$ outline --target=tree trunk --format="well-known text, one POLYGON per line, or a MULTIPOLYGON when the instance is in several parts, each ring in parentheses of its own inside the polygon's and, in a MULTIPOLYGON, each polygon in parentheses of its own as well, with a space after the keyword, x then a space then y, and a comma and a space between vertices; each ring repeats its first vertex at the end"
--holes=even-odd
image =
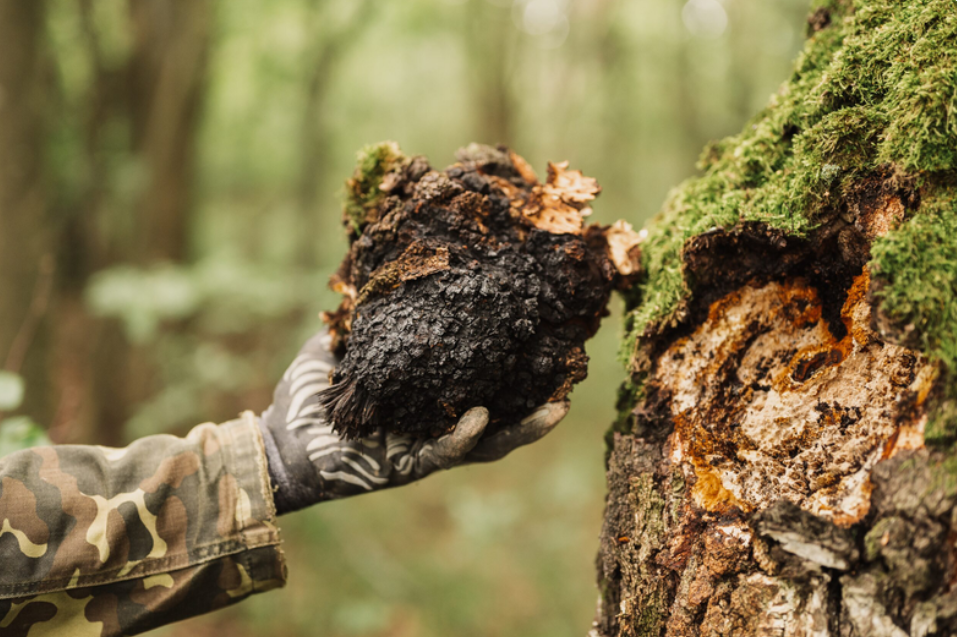
POLYGON ((707 149, 705 174, 679 187, 653 222, 643 245, 644 277, 628 296, 627 343, 630 376, 621 393, 620 418, 609 436, 608 495, 598 563, 600 600, 592 637, 663 635, 844 637, 957 635, 957 481, 955 477, 953 381, 957 335, 957 238, 957 57, 952 3, 930 0, 904 4, 880 0, 826 2, 809 19, 809 39, 790 80, 744 132, 707 149))
POLYGON ((512 61, 514 57, 509 53, 515 49, 513 30, 508 23, 510 17, 507 11, 481 3, 469 3, 464 37, 470 81, 470 87, 477 110, 477 139, 486 144, 497 144, 514 145, 515 128, 514 123, 515 115, 514 100, 511 90, 512 61))
POLYGON ((85 121, 85 153, 92 177, 76 213, 67 214, 61 237, 61 286, 57 300, 56 385, 62 400, 51 426, 51 437, 58 442, 90 442, 117 446, 124 442, 124 427, 138 405, 151 394, 151 362, 144 351, 130 343, 118 321, 90 315, 83 296, 92 274, 122 262, 149 265, 159 262, 182 262, 188 258, 188 235, 195 170, 196 144, 214 14, 213 0, 130 0, 128 4, 132 45, 127 59, 111 67, 104 62, 90 2, 81 4, 86 48, 94 71, 85 121), (130 132, 127 163, 138 167, 142 178, 129 218, 104 221, 112 175, 104 151, 106 130, 119 122, 130 132), (104 234, 105 225, 114 231, 104 234))
POLYGON ((213 16, 213 0, 130 0, 134 45, 129 70, 133 148, 145 165, 148 177, 137 211, 143 221, 140 258, 148 262, 159 260, 183 261, 187 255, 187 231, 195 162, 195 145, 213 16))
POLYGON ((14 0, 0 0, 0 367, 22 373, 30 379, 26 407, 38 417, 51 413, 49 396, 43 391, 43 385, 31 382, 46 375, 43 338, 38 335, 52 272, 52 255, 51 236, 43 187, 42 154, 44 97, 41 49, 43 29, 44 3, 40 0, 25 2, 14 0))
POLYGON ((378 4, 372 0, 362 0, 354 4, 352 11, 344 21, 337 23, 330 19, 329 13, 330 4, 323 2, 315 3, 312 10, 313 29, 321 34, 316 43, 309 48, 305 57, 307 79, 304 97, 304 105, 296 142, 299 147, 299 175, 297 193, 302 236, 309 238, 300 247, 302 265, 312 267, 316 260, 315 246, 311 238, 320 232, 317 223, 319 217, 316 213, 322 175, 328 159, 330 140, 330 128, 324 117, 324 108, 329 87, 344 56, 370 23, 369 18, 378 4))

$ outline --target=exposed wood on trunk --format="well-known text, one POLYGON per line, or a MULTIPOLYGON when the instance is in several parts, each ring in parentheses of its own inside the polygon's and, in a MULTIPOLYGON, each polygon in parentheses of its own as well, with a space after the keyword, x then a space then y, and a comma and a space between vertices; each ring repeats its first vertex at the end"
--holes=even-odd
MULTIPOLYGON (((635 435, 616 435, 609 467, 610 493, 599 564, 606 595, 598 628, 598 635, 898 635, 891 630, 918 600, 916 590, 902 597, 879 555, 858 548, 868 537, 880 539, 885 517, 897 519, 899 503, 884 500, 875 508, 872 492, 883 484, 873 477, 876 467, 907 457, 930 473, 923 447, 923 406, 935 380, 935 370, 911 350, 882 341, 870 327, 866 271, 855 278, 841 312, 847 332, 838 339, 823 318, 819 293, 801 277, 768 282, 757 280, 713 302, 703 323, 687 336, 678 336, 656 360, 648 397, 636 410, 635 435), (866 627, 873 621, 887 622, 888 633, 873 633, 866 627), (885 598, 890 607, 877 613, 874 603, 885 598)), ((936 555, 927 555, 918 587, 920 595, 947 592, 944 574, 951 566, 950 550, 939 545, 936 555)), ((934 517, 934 541, 940 541, 949 525, 934 517)), ((942 484, 933 497, 954 498, 942 484)))

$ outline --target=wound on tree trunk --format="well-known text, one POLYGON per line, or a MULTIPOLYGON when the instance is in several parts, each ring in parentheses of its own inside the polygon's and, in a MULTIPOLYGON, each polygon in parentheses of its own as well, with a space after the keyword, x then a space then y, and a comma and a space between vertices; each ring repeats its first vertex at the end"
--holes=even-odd
POLYGON ((924 637, 957 635, 957 394, 953 375, 957 360, 957 13, 951 0, 825 0, 814 3, 805 47, 790 79, 740 135, 709 145, 702 157, 703 175, 677 187, 641 242, 642 273, 627 293, 625 356, 631 375, 621 391, 619 420, 609 433, 608 496, 598 564, 601 595, 593 637, 634 636, 924 637))
POLYGON ((441 172, 432 170, 424 157, 405 157, 394 143, 366 148, 348 188, 345 221, 351 232, 351 248, 332 285, 345 295, 341 307, 327 316, 336 346, 345 353, 329 387, 319 396, 338 432, 358 438, 381 426, 398 433, 435 436, 449 431, 466 410, 479 405, 489 409, 492 426, 517 422, 542 403, 564 399, 586 373, 585 341, 597 330, 614 285, 635 272, 637 235, 621 224, 608 228, 584 225, 589 203, 599 192, 598 183, 563 164, 550 164, 546 184, 540 183, 526 162, 508 149, 473 145, 458 152, 458 162, 441 172))

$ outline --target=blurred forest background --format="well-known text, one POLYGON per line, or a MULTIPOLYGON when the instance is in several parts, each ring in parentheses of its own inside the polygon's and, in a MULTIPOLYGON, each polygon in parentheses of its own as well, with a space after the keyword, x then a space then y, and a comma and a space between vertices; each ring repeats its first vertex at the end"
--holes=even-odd
MULTIPOLYGON (((691 174, 705 141, 737 132, 787 76, 805 32, 805 0, 0 0, 0 365, 5 371, 0 400, 10 435, 32 418, 53 441, 115 445, 158 432, 184 433, 197 422, 229 420, 242 410, 266 408, 274 384, 304 339, 320 326, 316 313, 338 303, 325 284, 347 247, 340 223, 340 191, 360 146, 389 138, 441 168, 469 141, 510 144, 543 174, 546 160, 566 160, 604 185, 594 218, 607 224, 620 217, 639 225, 659 207, 669 189, 691 174)), ((320 506, 282 520, 291 570, 289 586, 214 615, 156 631, 165 636, 580 636, 587 632, 596 596, 593 567, 603 503, 603 443, 622 370, 616 361, 617 315, 590 345, 590 377, 574 392, 572 414, 550 438, 495 465, 456 470, 408 488, 320 506)))

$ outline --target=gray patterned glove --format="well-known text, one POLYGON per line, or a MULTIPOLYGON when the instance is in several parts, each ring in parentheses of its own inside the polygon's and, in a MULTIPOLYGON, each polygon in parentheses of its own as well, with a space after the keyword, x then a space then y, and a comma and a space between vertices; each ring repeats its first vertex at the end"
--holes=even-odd
POLYGON ((435 439, 417 439, 380 430, 368 437, 353 441, 342 440, 333 430, 316 398, 317 393, 329 386, 329 377, 338 360, 329 352, 330 337, 324 329, 304 345, 276 388, 273 402, 260 419, 278 514, 295 511, 319 502, 402 485, 421 479, 438 470, 475 462, 488 462, 500 459, 516 448, 538 440, 554 428, 570 409, 567 401, 545 404, 519 423, 505 428, 489 437, 481 438, 489 418, 484 407, 473 408, 463 415, 452 432, 435 439))

